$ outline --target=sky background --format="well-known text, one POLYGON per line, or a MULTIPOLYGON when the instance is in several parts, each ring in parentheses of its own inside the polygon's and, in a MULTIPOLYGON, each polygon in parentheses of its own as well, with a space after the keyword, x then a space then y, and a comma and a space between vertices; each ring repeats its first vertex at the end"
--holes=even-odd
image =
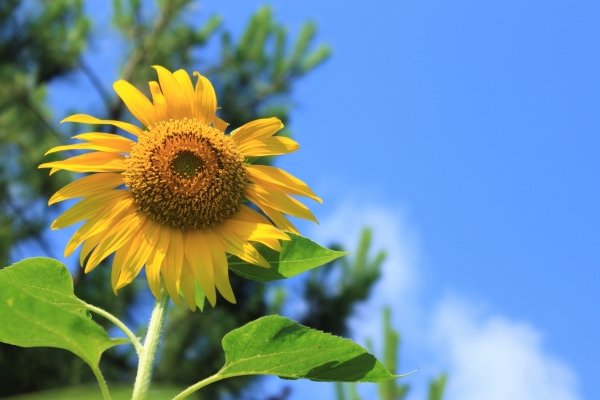
MULTIPOLYGON (((598 324, 600 247, 600 156, 600 83, 598 68, 600 57, 600 3, 589 1, 370 1, 271 1, 276 16, 294 36, 307 18, 319 23, 318 41, 328 42, 335 51, 331 60, 298 84, 292 98, 296 104, 290 124, 302 150, 278 160, 278 165, 306 181, 324 199, 324 205, 310 204, 321 225, 301 224, 302 232, 320 242, 340 241, 353 249, 361 227, 369 224, 375 231, 374 250, 385 248, 389 254, 383 278, 369 304, 360 307, 353 322, 355 339, 363 343, 365 336, 380 337, 381 305, 392 305, 394 326, 403 332, 401 373, 421 369, 406 380, 413 385, 410 400, 425 399, 426 381, 444 370, 449 373, 447 400, 575 400, 600 398, 598 379, 600 352, 598 324)), ((86 7, 96 15, 95 33, 99 39, 85 57, 108 85, 118 78, 119 53, 111 48, 111 33, 106 31, 107 7, 90 1, 86 7)), ((201 22, 214 12, 223 15, 225 28, 239 35, 250 16, 264 1, 205 0, 190 9, 189 17, 201 22)), ((334 399, 332 385, 272 380, 262 389, 269 394, 282 385, 294 385, 293 399, 334 399)), ((72 99, 72 86, 78 79, 54 85, 50 94, 60 119, 60 112, 78 104, 91 107, 99 98, 72 99)), ((374 385, 361 385, 366 398, 374 393, 374 385)))

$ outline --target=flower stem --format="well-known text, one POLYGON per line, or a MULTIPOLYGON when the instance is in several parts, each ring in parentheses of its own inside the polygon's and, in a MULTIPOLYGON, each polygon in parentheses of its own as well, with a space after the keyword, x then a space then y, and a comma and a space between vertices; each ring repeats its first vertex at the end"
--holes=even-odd
POLYGON ((144 349, 140 341, 130 329, 121 321, 115 316, 100 308, 94 306, 90 304, 84 303, 85 308, 88 310, 104 317, 110 321, 116 326, 122 330, 134 346, 139 357, 141 355, 144 349))
POLYGON ((93 372, 97 380, 101 390, 102 395, 104 400, 111 400, 111 399, 107 385, 105 380, 98 366, 94 366, 96 367, 92 367, 93 372))
POLYGON ((132 400, 143 400, 146 396, 149 388, 157 349, 169 299, 168 293, 163 289, 161 296, 156 302, 150 320, 147 334, 144 343, 143 352, 140 354, 137 374, 132 397, 132 400))
POLYGON ((198 390, 210 384, 225 378, 218 373, 211 376, 189 387, 172 399, 174 400, 179 400, 183 399, 198 390))

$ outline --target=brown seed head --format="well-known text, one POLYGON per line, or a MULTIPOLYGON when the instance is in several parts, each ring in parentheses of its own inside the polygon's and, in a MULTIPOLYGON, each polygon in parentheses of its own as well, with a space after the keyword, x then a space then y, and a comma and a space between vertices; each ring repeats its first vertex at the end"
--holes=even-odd
POLYGON ((124 175, 124 182, 130 188, 131 194, 138 207, 155 221, 182 229, 191 228, 196 229, 215 226, 239 210, 247 180, 243 157, 237 150, 232 140, 217 129, 200 123, 194 119, 185 118, 181 120, 171 120, 158 123, 138 138, 138 142, 133 145, 124 175))

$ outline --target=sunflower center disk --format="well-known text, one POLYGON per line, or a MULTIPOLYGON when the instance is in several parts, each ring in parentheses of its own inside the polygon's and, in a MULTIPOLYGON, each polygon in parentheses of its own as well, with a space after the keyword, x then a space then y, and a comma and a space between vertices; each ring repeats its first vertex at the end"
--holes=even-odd
POLYGON ((131 194, 138 207, 155 221, 174 227, 199 229, 213 226, 225 220, 234 213, 239 210, 247 180, 244 165, 244 157, 238 152, 230 138, 215 128, 201 124, 194 119, 166 121, 159 123, 143 134, 132 148, 124 176, 125 184, 130 188, 131 194))
POLYGON ((175 156, 171 164, 174 171, 179 174, 182 178, 192 179, 202 171, 203 164, 203 160, 198 155, 191 151, 182 151, 175 156))

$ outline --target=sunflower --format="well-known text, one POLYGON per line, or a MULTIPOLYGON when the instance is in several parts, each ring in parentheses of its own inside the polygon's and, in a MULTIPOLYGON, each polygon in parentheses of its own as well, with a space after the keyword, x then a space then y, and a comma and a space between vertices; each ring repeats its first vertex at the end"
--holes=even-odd
POLYGON ((82 142, 53 148, 46 153, 75 150, 92 150, 65 160, 42 164, 39 168, 51 168, 50 174, 60 170, 89 174, 65 186, 50 198, 49 205, 72 198, 84 198, 54 220, 50 228, 59 229, 84 221, 68 242, 64 253, 67 257, 81 244, 80 262, 87 274, 114 252, 110 282, 115 292, 134 280, 144 266, 148 283, 153 294, 159 298, 163 285, 176 304, 181 305, 180 292, 191 310, 196 309, 195 291, 197 283, 214 308, 218 291, 229 302, 236 303, 229 279, 227 254, 234 255, 249 263, 267 268, 271 266, 252 244, 261 243, 276 251, 281 251, 280 240, 290 240, 285 231, 298 233, 285 214, 317 222, 309 209, 290 195, 305 196, 321 202, 306 184, 283 170, 271 166, 253 165, 248 161, 257 157, 286 154, 298 150, 298 144, 289 138, 272 136, 284 126, 277 118, 257 119, 225 135, 228 124, 215 115, 217 104, 214 88, 209 80, 194 71, 197 81, 195 87, 186 71, 180 70, 173 73, 160 66, 154 66, 159 79, 149 83, 152 102, 130 83, 120 79, 112 87, 143 128, 121 121, 100 119, 82 114, 72 115, 60 122, 112 125, 138 138, 134 141, 124 136, 97 132, 85 133, 72 137, 82 142), (249 206, 252 202, 264 215, 249 206))

